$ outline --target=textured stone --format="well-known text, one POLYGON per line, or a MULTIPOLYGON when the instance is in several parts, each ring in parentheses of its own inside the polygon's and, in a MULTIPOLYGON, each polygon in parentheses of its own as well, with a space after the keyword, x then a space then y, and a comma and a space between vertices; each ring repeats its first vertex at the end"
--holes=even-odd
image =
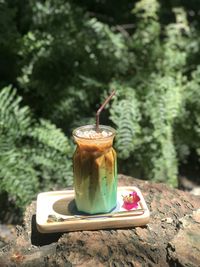
POLYGON ((35 201, 27 208, 24 219, 24 226, 18 228, 18 235, 16 238, 15 243, 0 251, 0 266, 9 266, 18 260, 17 266, 95 266, 137 266, 135 267, 144 266, 191 266, 195 267, 200 266, 199 248, 200 232, 200 217, 198 208, 200 207, 200 197, 179 190, 173 189, 164 184, 157 184, 146 181, 142 181, 121 175, 119 181, 119 185, 134 185, 140 188, 151 212, 150 222, 147 226, 125 229, 90 231, 82 231, 60 234, 41 234, 37 232, 35 225, 35 201))
POLYGON ((169 255, 171 259, 169 259, 173 262, 177 262, 178 263, 182 266, 200 266, 200 209, 198 209, 198 210, 189 215, 187 215, 180 219, 180 229, 176 236, 169 242, 169 248, 173 248, 169 250, 169 255))

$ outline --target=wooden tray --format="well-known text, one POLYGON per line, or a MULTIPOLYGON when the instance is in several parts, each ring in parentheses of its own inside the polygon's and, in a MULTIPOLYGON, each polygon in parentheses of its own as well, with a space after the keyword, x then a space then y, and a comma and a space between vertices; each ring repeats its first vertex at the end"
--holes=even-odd
POLYGON ((118 187, 117 202, 117 207, 110 213, 100 215, 82 216, 76 209, 74 199, 74 190, 58 191, 45 192, 38 194, 37 200, 36 217, 36 221, 37 227, 39 232, 44 233, 61 232, 65 232, 81 230, 90 230, 112 228, 119 228, 139 226, 146 225, 149 221, 150 213, 143 196, 140 190, 136 187, 132 186, 126 187, 118 187), (139 204, 137 209, 132 210, 128 211, 123 208, 123 200, 122 196, 129 194, 135 190, 140 198, 139 204))

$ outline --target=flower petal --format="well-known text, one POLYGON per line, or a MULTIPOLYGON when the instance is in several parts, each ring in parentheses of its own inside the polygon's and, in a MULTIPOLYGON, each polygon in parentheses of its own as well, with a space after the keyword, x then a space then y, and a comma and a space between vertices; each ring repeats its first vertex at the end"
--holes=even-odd
POLYGON ((140 198, 134 190, 131 194, 124 196, 123 197, 124 202, 122 206, 124 209, 129 210, 138 208, 138 203, 140 200, 140 198))

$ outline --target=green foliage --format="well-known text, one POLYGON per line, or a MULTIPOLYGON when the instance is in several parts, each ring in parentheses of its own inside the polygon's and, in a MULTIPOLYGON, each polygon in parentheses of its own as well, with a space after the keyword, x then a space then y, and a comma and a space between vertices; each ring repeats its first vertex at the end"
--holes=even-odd
MULTIPOLYGON (((125 85, 121 85, 123 94, 122 98, 116 99, 111 110, 111 120, 116 124, 119 135, 116 144, 117 148, 120 153, 118 155, 123 159, 130 157, 135 164, 141 166, 142 172, 141 177, 152 179, 156 181, 161 181, 176 185, 178 172, 178 158, 183 159, 184 157, 178 148, 182 145, 186 148, 186 143, 180 145, 179 138, 176 137, 180 127, 176 128, 178 124, 177 123, 183 116, 182 112, 184 108, 183 103, 189 101, 183 98, 187 95, 185 88, 187 81, 185 74, 188 52, 189 52, 188 45, 190 41, 190 31, 184 10, 178 7, 174 11, 177 22, 169 24, 163 29, 161 29, 158 16, 159 6, 157 1, 141 1, 136 4, 134 12, 138 18, 138 23, 137 28, 133 36, 131 47, 134 51, 135 65, 134 65, 136 76, 129 81, 129 88, 125 85), (177 158, 177 150, 180 153, 177 158)), ((189 153, 189 148, 184 150, 189 153)))
POLYGON ((126 88, 120 87, 122 88, 118 88, 118 96, 113 103, 111 109, 111 120, 113 121, 117 128, 116 144, 118 152, 118 156, 123 157, 121 158, 127 159, 140 143, 139 139, 141 128, 139 124, 140 119, 140 114, 138 104, 139 106, 139 102, 136 98, 134 90, 132 88, 124 87, 126 88))
POLYGON ((14 9, 9 8, 7 3, 5 2, 7 1, 0 1, 0 88, 6 84, 6 82, 13 83, 15 82, 18 71, 17 66, 18 68, 17 54, 20 48, 20 36, 17 30, 14 19, 15 13, 14 9))
POLYGON ((16 90, 9 87, 4 87, 0 93, 0 148, 1 152, 0 159, 0 187, 1 193, 6 191, 16 204, 18 206, 22 207, 35 197, 36 194, 41 188, 50 189, 55 183, 59 186, 67 185, 71 184, 71 162, 68 158, 71 153, 71 147, 67 139, 62 132, 49 122, 42 120, 38 123, 34 121, 29 108, 20 106, 22 98, 17 95, 16 90))
POLYGON ((179 158, 183 161, 187 161, 187 158, 191 150, 195 150, 198 156, 200 155, 200 145, 199 141, 200 135, 200 92, 199 87, 200 89, 200 65, 193 71, 191 75, 192 79, 185 85, 183 97, 183 102, 181 112, 181 116, 178 118, 176 126, 177 130, 175 134, 177 149, 179 158))
POLYGON ((146 153, 145 157, 147 157, 149 163, 151 163, 151 171, 149 174, 154 180, 161 181, 166 181, 167 176, 170 183, 175 184, 178 170, 177 169, 177 164, 176 153, 174 145, 173 136, 173 127, 175 119, 179 113, 181 102, 181 82, 170 77, 160 77, 157 75, 152 75, 149 85, 149 89, 146 95, 144 106, 145 113, 149 126, 147 131, 151 138, 147 138, 147 142, 145 142, 146 153))
POLYGON ((0 162, 0 184, 1 192, 8 192, 9 197, 13 198, 17 205, 22 206, 33 198, 38 191, 67 185, 72 182, 71 164, 73 146, 71 136, 72 129, 81 125, 94 123, 95 112, 110 90, 115 89, 117 93, 115 99, 101 114, 101 124, 110 124, 117 129, 115 145, 119 160, 119 170, 131 175, 176 185, 179 166, 186 161, 193 151, 200 157, 199 139, 200 135, 200 104, 199 100, 200 72, 200 46, 198 12, 200 5, 194 1, 178 0, 168 5, 166 1, 151 0, 127 1, 111 1, 107 3, 100 1, 91 1, 39 0, 35 1, 5 0, 0 2, 0 88, 6 87, 0 91, 0 147, 1 151, 0 162), (18 91, 4 86, 10 84, 18 91), (194 14, 190 16, 192 9, 194 14))
POLYGON ((159 6, 157 1, 141 1, 136 4, 134 12, 138 18, 138 26, 136 32, 134 33, 131 46, 135 54, 135 67, 136 76, 129 83, 129 87, 122 85, 122 98, 116 100, 111 110, 111 120, 116 124, 119 135, 116 144, 119 151, 119 156, 124 159, 130 157, 142 167, 143 177, 148 177, 157 181, 169 182, 171 184, 176 185, 176 179, 178 171, 177 158, 175 144, 173 139, 175 119, 179 116, 182 103, 183 86, 184 82, 183 73, 186 60, 186 50, 183 45, 187 41, 185 37, 182 33, 182 29, 188 29, 185 19, 185 13, 181 10, 177 11, 177 22, 169 25, 161 32, 158 15, 158 10, 159 6), (175 45, 175 41, 179 37, 180 47, 175 45), (164 41, 161 41, 161 35, 165 34, 164 41))
POLYGON ((70 133, 68 126, 73 121, 80 121, 83 117, 93 116, 90 109, 99 99, 98 95, 107 87, 107 83, 115 73, 125 73, 128 67, 126 58, 127 52, 127 48, 124 40, 120 34, 116 34, 106 25, 84 14, 82 10, 70 3, 62 0, 56 1, 38 1, 33 6, 33 21, 30 31, 23 38, 23 44, 21 52, 20 52, 25 63, 21 74, 18 78, 19 83, 24 92, 28 92, 32 95, 27 98, 29 106, 34 102, 38 102, 33 108, 41 115, 55 122, 70 133), (83 112, 80 117, 80 111, 83 112))

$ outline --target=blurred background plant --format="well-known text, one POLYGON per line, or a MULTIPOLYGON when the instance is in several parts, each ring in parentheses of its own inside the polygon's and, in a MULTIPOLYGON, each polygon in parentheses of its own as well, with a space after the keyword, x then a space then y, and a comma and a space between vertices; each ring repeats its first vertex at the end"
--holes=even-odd
MULTIPOLYGON (((117 136, 115 144, 119 160, 119 172, 143 179, 168 183, 173 186, 177 186, 177 177, 182 174, 183 167, 189 163, 194 172, 199 170, 200 142, 200 37, 200 2, 182 0, 170 1, 144 0, 134 1, 122 0, 108 2, 104 1, 30 0, 0 0, 0 161, 0 199, 3 206, 22 209, 34 198, 38 192, 72 185, 72 156, 74 147, 70 132, 77 126, 94 123, 95 113, 105 96, 114 88, 118 94, 101 116, 101 123, 113 125, 117 130, 117 136)), ((1 217, 4 216, 2 207, 1 217)))

